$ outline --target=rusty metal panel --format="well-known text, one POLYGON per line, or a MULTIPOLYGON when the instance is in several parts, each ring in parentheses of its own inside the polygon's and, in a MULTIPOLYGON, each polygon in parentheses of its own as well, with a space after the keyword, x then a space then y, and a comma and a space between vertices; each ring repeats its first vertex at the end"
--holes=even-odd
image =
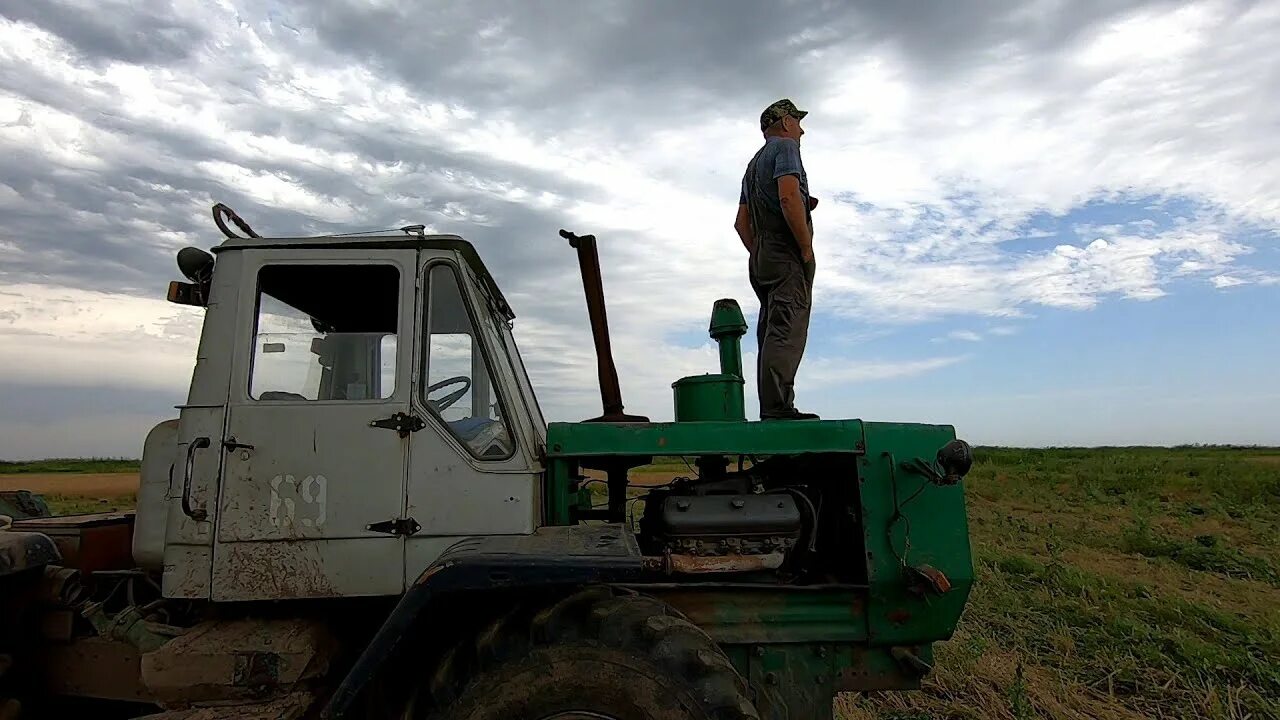
POLYGON ((748 572, 778 569, 786 558, 782 552, 756 555, 738 554, 715 556, 700 556, 677 554, 670 554, 667 560, 667 566, 673 573, 684 574, 738 572, 748 572))
POLYGON ((298 619, 213 621, 201 624, 142 657, 141 678, 150 693, 164 706, 205 702, 219 702, 260 698, 265 691, 289 688, 303 680, 324 676, 337 644, 322 621, 298 619))
POLYGON ((69 644, 45 643, 39 648, 33 660, 43 684, 43 691, 52 694, 125 701, 150 701, 150 694, 141 683, 139 650, 130 644, 94 636, 81 639, 69 644))
POLYGON ((61 565, 88 573, 103 570, 131 569, 133 565, 131 550, 135 512, 129 511, 14 520, 13 530, 37 532, 48 536, 56 545, 62 557, 61 565))
POLYGON ((816 589, 735 585, 731 586, 697 588, 673 586, 663 587, 644 587, 642 591, 656 596, 674 607, 721 644, 866 641, 867 625, 865 606, 865 589, 849 587, 816 589))

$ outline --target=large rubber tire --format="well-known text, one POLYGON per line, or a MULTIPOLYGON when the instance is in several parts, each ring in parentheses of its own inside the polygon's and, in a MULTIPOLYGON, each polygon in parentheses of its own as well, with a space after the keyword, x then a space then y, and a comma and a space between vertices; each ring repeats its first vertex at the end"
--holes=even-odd
POLYGON ((605 588, 585 589, 537 612, 516 611, 490 625, 472 641, 457 646, 440 662, 427 688, 428 702, 412 710, 408 716, 433 720, 721 720, 758 720, 759 716, 748 697, 745 682, 710 636, 665 604, 643 595, 618 595, 605 588))

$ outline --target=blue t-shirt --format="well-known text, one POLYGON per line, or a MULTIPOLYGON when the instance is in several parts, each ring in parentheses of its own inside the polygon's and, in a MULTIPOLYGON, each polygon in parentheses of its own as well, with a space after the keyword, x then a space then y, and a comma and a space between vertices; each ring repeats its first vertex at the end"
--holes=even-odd
MULTIPOLYGON (((806 211, 809 199, 807 176, 802 163, 799 144, 795 139, 773 136, 767 138, 764 146, 759 152, 755 167, 758 184, 766 198, 766 203, 777 212, 782 213, 777 186, 777 179, 785 175, 796 175, 799 179, 799 186, 805 203, 806 211)), ((740 203, 747 204, 747 177, 745 173, 741 186, 740 203)))

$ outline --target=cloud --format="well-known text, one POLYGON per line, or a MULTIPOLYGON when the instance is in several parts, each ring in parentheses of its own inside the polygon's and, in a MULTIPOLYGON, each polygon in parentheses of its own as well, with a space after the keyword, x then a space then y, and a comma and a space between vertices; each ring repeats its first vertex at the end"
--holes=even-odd
POLYGON ((190 380, 203 316, 198 310, 157 299, 151 300, 56 286, 25 284, 0 287, 0 306, 6 309, 0 320, 0 367, 7 382, 34 385, 54 384, 86 388, 136 388, 171 392, 181 397, 190 380))
MULTIPOLYGON (((227 201, 264 234, 289 236, 421 224, 472 239, 518 311, 517 334, 552 416, 579 417, 594 409, 593 357, 572 254, 554 232, 563 226, 599 235, 611 320, 629 404, 668 414, 670 380, 715 366, 711 347, 687 348, 672 337, 703 330, 713 300, 737 296, 751 315, 744 254, 730 227, 742 167, 760 140, 752 119, 769 100, 788 95, 810 110, 804 153, 818 208, 816 310, 849 337, 882 337, 883 328, 945 318, 984 322, 1033 322, 1037 307, 1089 311, 1109 302, 1156 302, 1190 282, 1214 288, 1275 282, 1274 258, 1257 250, 1274 243, 1280 223, 1280 169, 1262 159, 1280 156, 1274 38, 1280 31, 1280 6, 1245 2, 957 2, 928 9, 905 3, 823 4, 746 0, 733 6, 668 2, 399 4, 327 0, 312 3, 164 2, 111 6, 61 0, 4 8, 0 21, 0 292, 0 371, 78 385, 97 372, 112 383, 152 387, 180 381, 192 356, 196 318, 155 299, 173 273, 176 248, 215 244, 207 208, 227 201), (92 307, 102 315, 92 324, 41 310, 42 298, 92 307)), ((814 359, 824 383, 915 367, 926 373, 959 360, 927 358, 837 371, 814 359)))
POLYGON ((1248 284, 1250 281, 1228 275, 1218 275, 1211 278, 1211 282, 1216 288, 1223 289, 1248 284))
POLYGON ((984 338, 980 333, 970 330, 955 330, 947 333, 945 336, 932 338, 931 342, 936 343, 940 343, 950 341, 975 342, 981 342, 984 338))
POLYGON ((947 367, 966 360, 969 356, 948 356, 906 361, 860 361, 855 359, 815 358, 804 362, 804 374, 807 381, 815 382, 821 385, 835 385, 893 379, 915 376, 947 367))

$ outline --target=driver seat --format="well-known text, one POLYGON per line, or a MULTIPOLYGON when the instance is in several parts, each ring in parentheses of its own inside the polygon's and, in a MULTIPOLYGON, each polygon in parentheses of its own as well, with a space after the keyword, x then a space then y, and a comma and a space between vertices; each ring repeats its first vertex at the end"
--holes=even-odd
POLYGON ((449 425, 461 440, 465 442, 475 439, 482 429, 494 421, 484 417, 469 417, 454 421, 449 421, 449 425))

